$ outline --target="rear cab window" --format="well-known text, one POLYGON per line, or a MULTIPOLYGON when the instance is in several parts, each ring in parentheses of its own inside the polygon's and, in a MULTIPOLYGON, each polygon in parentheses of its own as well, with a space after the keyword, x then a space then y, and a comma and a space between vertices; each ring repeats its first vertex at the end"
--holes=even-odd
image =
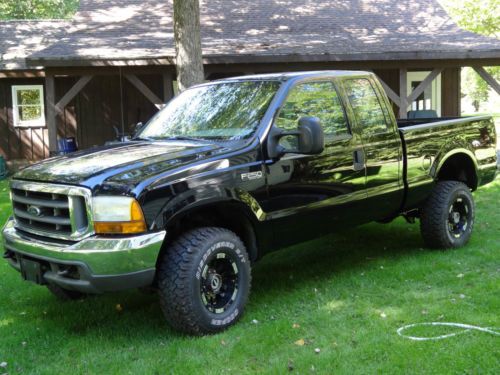
POLYGON ((382 106, 382 104, 375 88, 368 78, 351 78, 343 81, 343 86, 358 125, 363 134, 370 135, 385 133, 389 132, 389 120, 382 106))

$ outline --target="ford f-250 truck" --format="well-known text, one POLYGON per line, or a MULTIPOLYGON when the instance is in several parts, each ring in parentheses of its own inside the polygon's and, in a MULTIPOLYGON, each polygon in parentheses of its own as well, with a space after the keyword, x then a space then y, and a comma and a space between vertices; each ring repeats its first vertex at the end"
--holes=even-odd
POLYGON ((470 238, 474 222, 474 203, 471 191, 493 180, 496 173, 495 132, 492 117, 456 118, 397 122, 385 93, 374 75, 366 72, 322 71, 249 76, 215 81, 188 89, 175 98, 128 141, 45 160, 18 172, 10 182, 13 213, 3 231, 5 258, 25 279, 44 285, 57 296, 64 299, 79 298, 83 295, 152 285, 158 290, 160 303, 166 319, 176 329, 193 334, 218 332, 236 322, 242 314, 250 292, 251 264, 271 250, 372 221, 385 222, 403 214, 410 222, 419 217, 424 242, 432 248, 452 248, 464 245, 470 238))

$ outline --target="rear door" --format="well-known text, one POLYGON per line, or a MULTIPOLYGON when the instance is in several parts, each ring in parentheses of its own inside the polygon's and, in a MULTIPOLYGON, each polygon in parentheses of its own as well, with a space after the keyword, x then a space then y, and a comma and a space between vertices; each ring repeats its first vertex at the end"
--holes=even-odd
MULTIPOLYGON (((321 234, 331 232, 339 228, 351 225, 360 221, 360 216, 364 216, 359 204, 366 196, 364 189, 365 181, 365 167, 363 163, 354 165, 354 153, 362 149, 361 139, 352 133, 339 95, 333 82, 328 80, 299 83, 291 89, 273 125, 286 130, 297 130, 299 117, 314 116, 319 118, 325 134, 325 149, 320 155, 285 154, 277 161, 270 161, 267 165, 267 178, 269 198, 264 209, 268 214, 268 218, 272 220, 277 246, 282 246, 315 237, 321 234)), ((296 138, 282 138, 280 143, 287 148, 296 138)))
POLYGON ((351 78, 343 78, 342 83, 349 104, 347 110, 351 112, 351 117, 354 121, 360 135, 364 152, 364 160, 366 164, 366 188, 367 198, 365 209, 368 216, 373 220, 387 218, 398 212, 403 199, 403 184, 402 177, 403 173, 402 148, 401 141, 394 117, 390 112, 386 98, 382 95, 380 86, 370 76, 351 78))

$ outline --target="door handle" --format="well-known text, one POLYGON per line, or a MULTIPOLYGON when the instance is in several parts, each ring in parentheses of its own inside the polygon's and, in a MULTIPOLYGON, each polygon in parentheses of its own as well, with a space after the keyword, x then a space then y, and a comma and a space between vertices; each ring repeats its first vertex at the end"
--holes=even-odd
POLYGON ((358 149, 358 150, 353 151, 353 160, 354 160, 353 164, 353 168, 355 171, 359 171, 364 169, 365 167, 365 160, 364 153, 362 149, 358 149))

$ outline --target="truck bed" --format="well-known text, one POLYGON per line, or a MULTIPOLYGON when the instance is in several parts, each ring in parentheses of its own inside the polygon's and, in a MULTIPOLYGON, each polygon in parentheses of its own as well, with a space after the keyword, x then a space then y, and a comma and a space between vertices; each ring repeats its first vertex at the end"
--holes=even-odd
POLYGON ((397 122, 403 145, 404 169, 404 177, 407 193, 405 205, 405 209, 412 209, 425 196, 430 193, 433 183, 434 174, 439 169, 441 162, 453 153, 460 151, 473 157, 477 162, 476 166, 478 177, 477 185, 479 186, 492 180, 496 170, 496 137, 494 123, 491 116, 475 116, 473 117, 454 117, 423 119, 399 120, 397 122))

